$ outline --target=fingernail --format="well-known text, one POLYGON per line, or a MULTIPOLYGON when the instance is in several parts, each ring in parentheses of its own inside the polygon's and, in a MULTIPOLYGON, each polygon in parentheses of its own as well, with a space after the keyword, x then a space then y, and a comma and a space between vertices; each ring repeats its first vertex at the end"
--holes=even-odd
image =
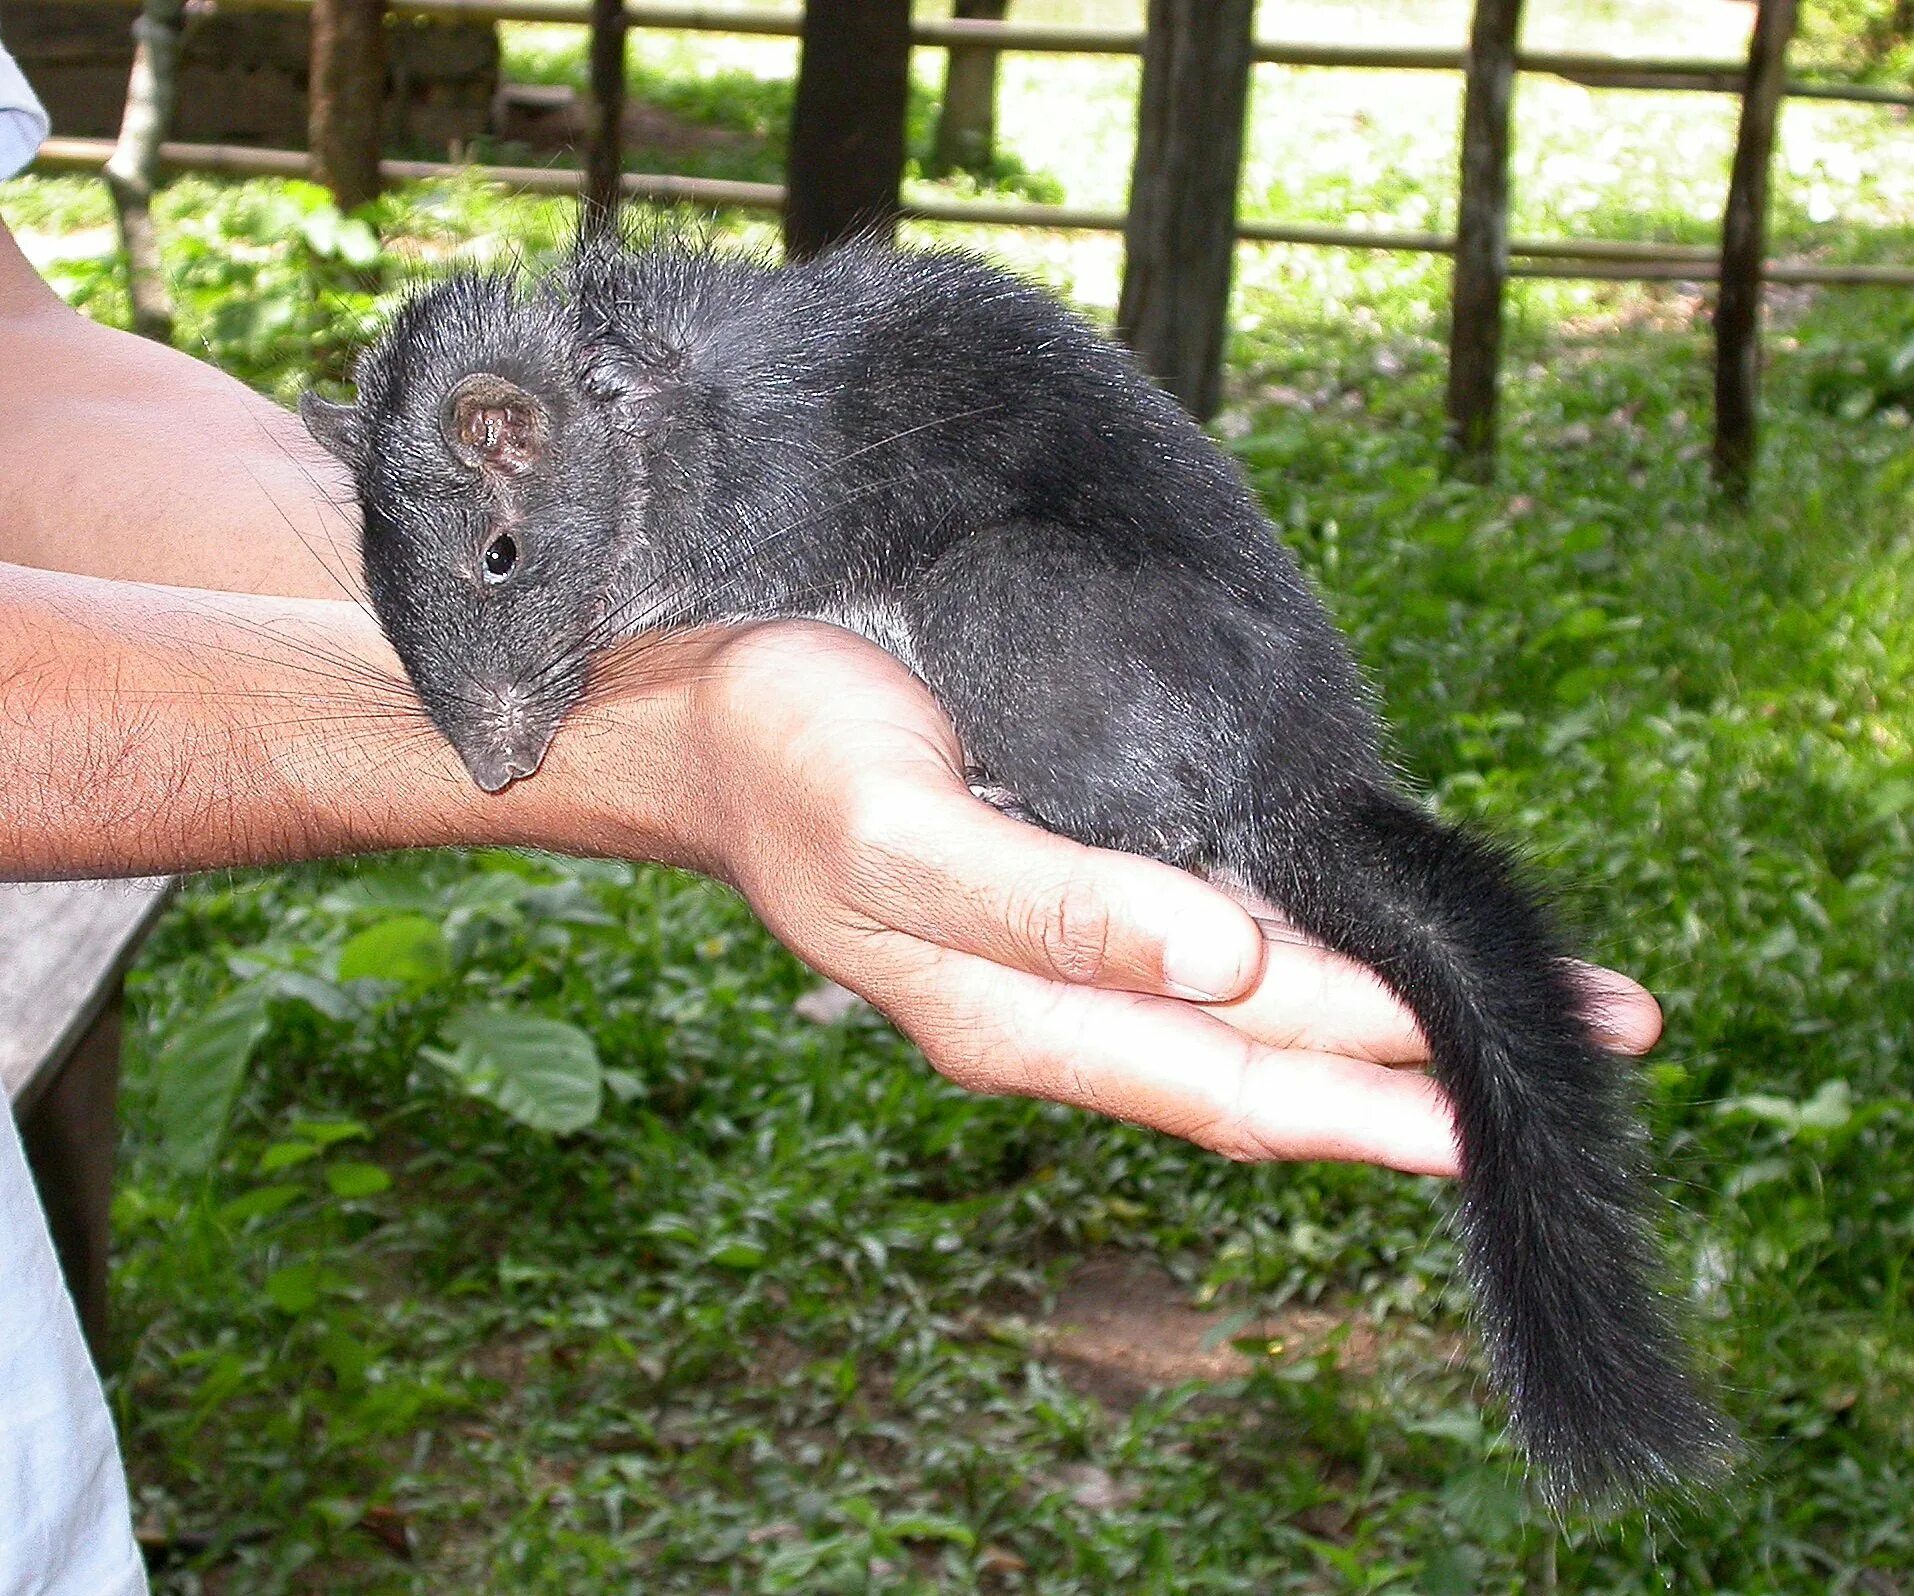
POLYGON ((1165 949, 1164 972, 1166 985, 1173 994, 1193 1001, 1220 1002, 1241 994, 1253 972, 1253 951, 1245 948, 1241 931, 1221 934, 1211 921, 1199 931, 1194 928, 1181 930, 1165 949))

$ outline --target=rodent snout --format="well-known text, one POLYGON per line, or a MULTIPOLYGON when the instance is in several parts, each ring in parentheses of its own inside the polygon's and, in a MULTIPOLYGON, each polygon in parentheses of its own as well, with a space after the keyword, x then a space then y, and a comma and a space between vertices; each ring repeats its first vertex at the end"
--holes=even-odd
POLYGON ((556 729, 556 717, 540 712, 524 689, 515 684, 492 686, 468 735, 457 740, 457 749, 475 783, 486 792, 500 792, 514 781, 535 774, 556 729))

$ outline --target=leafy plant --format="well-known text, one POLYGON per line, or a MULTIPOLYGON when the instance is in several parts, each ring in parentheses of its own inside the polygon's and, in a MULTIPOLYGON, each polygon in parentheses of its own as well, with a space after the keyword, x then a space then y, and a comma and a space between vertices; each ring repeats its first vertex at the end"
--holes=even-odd
POLYGON ((1865 81, 1908 81, 1914 66, 1914 7, 1905 0, 1809 0, 1801 6, 1797 59, 1814 69, 1865 81))

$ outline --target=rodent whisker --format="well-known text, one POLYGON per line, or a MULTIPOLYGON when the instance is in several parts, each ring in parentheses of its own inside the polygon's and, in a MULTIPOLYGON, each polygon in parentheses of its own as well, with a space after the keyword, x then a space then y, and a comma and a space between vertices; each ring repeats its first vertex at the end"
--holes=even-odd
POLYGON ((294 668, 323 680, 366 687, 389 693, 398 701, 414 697, 410 684, 403 678, 346 654, 315 646, 267 630, 248 627, 261 642, 276 646, 276 652, 254 652, 227 644, 216 643, 211 646, 231 656, 259 664, 294 668))
POLYGON ((358 678, 386 683, 409 692, 411 688, 405 678, 362 656, 296 629, 297 623, 267 623, 221 613, 221 620, 273 646, 335 667, 358 678))
POLYGON ((1002 401, 953 412, 910 426, 898 429, 889 434, 862 445, 821 466, 820 471, 835 473, 860 457, 908 438, 977 416, 997 412, 1005 407, 1002 401))
MULTIPOLYGON (((354 604, 370 617, 373 613, 366 601, 361 583, 354 578, 349 559, 334 542, 324 551, 307 535, 249 463, 242 460, 241 464, 282 521, 337 587, 343 599, 354 604)), ((267 428, 263 418, 252 417, 259 432, 301 476, 322 501, 349 521, 358 509, 356 498, 343 498, 317 476, 305 460, 300 459, 284 441, 267 428)))
POLYGON ((574 714, 595 708, 612 699, 674 681, 692 682, 712 679, 714 673, 700 672, 694 676, 682 675, 659 659, 660 646, 683 629, 668 628, 640 635, 626 645, 601 652, 593 659, 584 687, 573 707, 574 714))
MULTIPOLYGON (((364 701, 397 714, 424 717, 425 712, 408 683, 362 662, 334 656, 328 652, 290 645, 282 652, 271 654, 250 651, 227 644, 215 643, 206 646, 232 658, 280 669, 294 669, 316 682, 330 683, 340 689, 342 700, 364 701), (299 655, 305 655, 308 662, 301 662, 299 655)), ((265 634, 271 642, 287 646, 290 640, 265 634)), ((288 691, 282 696, 294 700, 301 695, 288 691)))
POLYGON ((427 724, 423 718, 374 707, 361 708, 356 706, 337 709, 316 715, 303 713, 281 721, 256 723, 262 729, 270 729, 288 725, 326 725, 358 722, 381 726, 417 726, 423 731, 427 724))

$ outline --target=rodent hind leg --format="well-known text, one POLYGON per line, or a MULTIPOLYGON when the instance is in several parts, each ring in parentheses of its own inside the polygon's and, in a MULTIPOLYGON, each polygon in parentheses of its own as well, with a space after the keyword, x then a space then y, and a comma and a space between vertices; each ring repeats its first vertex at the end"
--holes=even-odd
POLYGON ((967 536, 925 572, 905 597, 918 669, 953 719, 970 761, 1039 823, 1080 840, 1202 869, 1228 852, 1218 845, 1247 809, 1255 740, 1236 701, 1233 661, 1218 657, 1217 633, 1233 628, 1254 634, 1254 617, 1232 617, 1229 597, 1171 566, 1121 567, 1088 536, 1047 524, 1017 521, 967 536))

